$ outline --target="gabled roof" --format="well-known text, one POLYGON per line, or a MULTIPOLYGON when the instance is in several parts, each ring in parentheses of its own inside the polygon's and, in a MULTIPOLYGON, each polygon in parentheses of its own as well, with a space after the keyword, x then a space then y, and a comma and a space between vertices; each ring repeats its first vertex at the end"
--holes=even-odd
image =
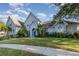
POLYGON ((56 23, 55 21, 51 22, 53 21, 47 21, 43 23, 42 26, 46 27, 44 28, 49 28, 50 27, 56 23))
POLYGON ((79 22, 76 22, 64 20, 62 21, 48 21, 43 23, 42 26, 45 26, 43 27, 48 28, 52 26, 56 23, 60 23, 69 24, 73 23, 71 24, 79 24, 79 22))
POLYGON ((79 24, 79 22, 72 21, 64 20, 65 22, 69 24, 70 23, 75 24, 79 24))
POLYGON ((22 25, 20 26, 24 26, 24 22, 20 21, 18 22, 22 25))
POLYGON ((30 15, 34 16, 37 20, 37 21, 41 22, 31 11, 25 21, 26 23, 26 21, 29 17, 30 15))
POLYGON ((11 19, 12 21, 17 27, 21 27, 22 26, 21 23, 20 23, 18 18, 16 17, 10 16, 8 17, 10 21, 11 19))

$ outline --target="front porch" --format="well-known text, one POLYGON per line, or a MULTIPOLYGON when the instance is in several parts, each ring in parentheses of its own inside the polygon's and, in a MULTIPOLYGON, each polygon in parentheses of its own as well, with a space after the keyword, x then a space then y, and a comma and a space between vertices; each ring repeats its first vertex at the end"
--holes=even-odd
POLYGON ((33 28, 34 29, 30 29, 28 32, 28 36, 30 37, 34 37, 38 35, 38 33, 37 29, 33 28))

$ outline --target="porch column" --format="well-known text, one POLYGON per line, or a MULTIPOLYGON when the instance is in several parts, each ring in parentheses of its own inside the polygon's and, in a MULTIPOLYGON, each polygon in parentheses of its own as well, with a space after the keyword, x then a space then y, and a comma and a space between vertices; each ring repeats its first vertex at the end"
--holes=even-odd
POLYGON ((30 31, 30 35, 28 36, 33 37, 31 28, 30 31))
POLYGON ((38 32, 36 28, 36 37, 38 34, 38 32))

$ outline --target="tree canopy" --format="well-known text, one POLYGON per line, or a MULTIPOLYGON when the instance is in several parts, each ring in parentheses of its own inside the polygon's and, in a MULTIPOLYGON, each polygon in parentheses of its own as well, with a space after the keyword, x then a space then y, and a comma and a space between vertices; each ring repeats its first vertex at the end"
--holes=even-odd
POLYGON ((6 31, 6 24, 2 21, 0 19, 0 31, 6 31))
POLYGON ((17 32, 18 37, 26 37, 28 34, 27 30, 23 27, 21 27, 21 28, 18 33, 17 32))
POLYGON ((55 4, 55 5, 60 7, 60 9, 58 13, 54 16, 54 19, 67 18, 72 18, 79 19, 79 3, 66 3, 62 5, 60 2, 59 4, 55 4))

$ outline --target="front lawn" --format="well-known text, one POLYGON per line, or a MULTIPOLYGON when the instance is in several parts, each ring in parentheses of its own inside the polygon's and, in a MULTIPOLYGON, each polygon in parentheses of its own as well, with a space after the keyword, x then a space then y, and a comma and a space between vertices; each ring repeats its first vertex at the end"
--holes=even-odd
POLYGON ((0 56, 44 56, 41 54, 32 53, 28 52, 19 50, 6 48, 0 48, 0 56))
POLYGON ((4 42, 0 42, 2 43, 6 43, 9 44, 7 43, 14 44, 18 44, 31 45, 39 46, 50 47, 59 48, 69 50, 75 51, 79 52, 79 40, 74 39, 70 38, 72 39, 68 38, 36 38, 32 39, 28 38, 29 39, 22 39, 12 40, 4 42))

